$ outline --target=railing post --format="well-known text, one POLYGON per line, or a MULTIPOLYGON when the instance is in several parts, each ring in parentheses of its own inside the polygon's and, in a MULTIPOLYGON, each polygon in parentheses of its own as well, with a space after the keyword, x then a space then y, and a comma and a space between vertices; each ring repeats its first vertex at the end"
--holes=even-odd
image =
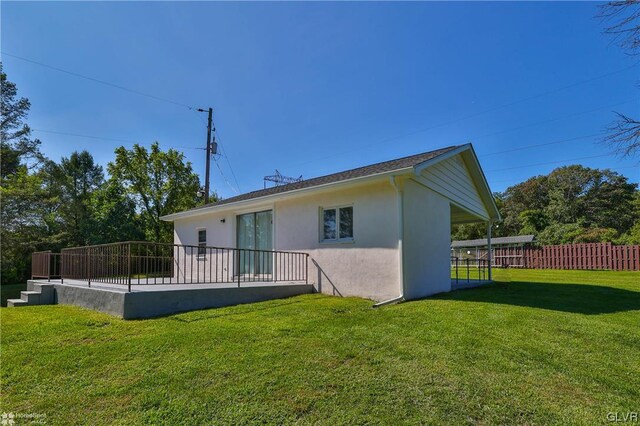
POLYGON ((469 262, 469 258, 466 258, 466 265, 467 279, 467 283, 471 282, 470 281, 470 277, 469 262))
POLYGON ((459 282, 459 259, 457 256, 455 259, 456 277, 456 284, 460 283, 459 282))
POLYGON ((305 283, 308 284, 309 282, 308 272, 309 260, 309 255, 307 252, 306 256, 305 267, 305 283))
POLYGON ((86 250, 87 256, 87 271, 88 287, 90 287, 91 283, 91 248, 89 248, 86 250))
POLYGON ((131 292, 131 282, 132 278, 131 271, 131 242, 127 243, 127 270, 128 288, 128 292, 131 292))
POLYGON ((241 286, 240 281, 241 283, 241 279, 240 277, 241 273, 240 262, 240 249, 236 249, 236 254, 237 252, 236 259, 237 257, 237 262, 238 286, 239 287, 241 286))

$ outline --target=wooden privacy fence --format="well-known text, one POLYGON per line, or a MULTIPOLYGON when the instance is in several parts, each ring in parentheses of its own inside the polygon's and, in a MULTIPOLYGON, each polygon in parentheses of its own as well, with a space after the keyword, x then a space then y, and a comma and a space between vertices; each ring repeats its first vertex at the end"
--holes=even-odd
POLYGON ((640 271, 640 245, 614 245, 610 243, 581 243, 577 244, 569 244, 545 246, 541 247, 526 247, 494 248, 494 265, 500 267, 516 267, 536 269, 596 269, 640 271))

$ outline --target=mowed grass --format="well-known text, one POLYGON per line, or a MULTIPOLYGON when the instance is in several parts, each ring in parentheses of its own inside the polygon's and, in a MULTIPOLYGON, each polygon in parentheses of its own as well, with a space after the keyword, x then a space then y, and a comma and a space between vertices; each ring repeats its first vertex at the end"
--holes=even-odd
POLYGON ((2 397, 0 412, 45 414, 48 424, 240 424, 245 423, 398 424, 441 423, 522 424, 606 424, 608 412, 640 411, 640 273, 577 271, 505 271, 496 271, 494 285, 376 309, 367 300, 314 295, 242 306, 193 312, 151 320, 127 321, 68 305, 1 309, 2 354, 2 397))

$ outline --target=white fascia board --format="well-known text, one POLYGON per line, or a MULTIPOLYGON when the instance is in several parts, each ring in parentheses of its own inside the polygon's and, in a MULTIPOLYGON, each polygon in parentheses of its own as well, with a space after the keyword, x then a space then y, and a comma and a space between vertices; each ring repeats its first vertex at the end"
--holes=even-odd
POLYGON ((435 164, 445 160, 461 153, 467 150, 471 147, 471 144, 465 144, 445 153, 425 161, 413 167, 415 174, 419 176, 425 169, 435 164))
POLYGON ((337 188, 344 188, 369 183, 378 180, 382 180, 393 175, 411 174, 413 171, 413 167, 408 167, 371 175, 370 175, 329 183, 263 196, 216 206, 216 205, 194 210, 190 210, 167 215, 159 217, 164 221, 171 221, 204 215, 216 212, 222 212, 232 210, 244 209, 286 199, 293 198, 310 193, 337 188))
POLYGON ((468 144, 469 148, 469 152, 473 162, 475 166, 475 170, 472 170, 472 174, 474 172, 479 175, 479 179, 473 179, 476 180, 480 180, 481 184, 484 188, 489 199, 494 215, 492 215, 493 222, 500 222, 502 219, 500 214, 492 192, 488 184, 488 182, 480 164, 474 149, 472 145, 468 144))

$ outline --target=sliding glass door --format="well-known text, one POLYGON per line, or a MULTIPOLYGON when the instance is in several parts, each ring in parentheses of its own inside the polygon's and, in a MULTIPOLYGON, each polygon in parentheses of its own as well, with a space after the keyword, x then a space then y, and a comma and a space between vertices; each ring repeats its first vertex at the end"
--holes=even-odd
POLYGON ((271 210, 245 214, 237 216, 237 247, 246 251, 241 251, 239 268, 240 274, 263 275, 270 275, 272 271, 273 258, 271 253, 267 253, 260 251, 248 251, 249 250, 256 250, 271 251, 273 247, 273 226, 272 221, 273 215, 271 210))

